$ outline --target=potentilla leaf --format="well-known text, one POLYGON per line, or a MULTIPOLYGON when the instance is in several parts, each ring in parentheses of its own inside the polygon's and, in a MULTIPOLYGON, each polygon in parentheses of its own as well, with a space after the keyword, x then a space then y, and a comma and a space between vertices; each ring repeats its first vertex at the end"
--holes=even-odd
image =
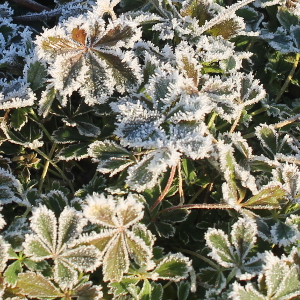
POLYGON ((78 272, 75 270, 73 266, 66 263, 62 260, 60 259, 55 260, 55 261, 53 270, 55 283, 56 281, 63 290, 67 288, 71 288, 77 281, 78 276, 78 272))
POLYGON ((241 261, 243 261, 246 257, 251 249, 254 245, 256 241, 257 229, 256 223, 253 220, 244 218, 239 218, 239 220, 233 225, 231 233, 231 238, 232 242, 235 247, 240 260, 241 261))
POLYGON ((27 113, 25 109, 21 108, 14 110, 11 116, 11 125, 15 130, 19 130, 24 126, 28 119, 27 117, 27 113))
POLYGON ((257 137, 261 142, 264 147, 271 152, 271 154, 275 155, 277 153, 278 143, 278 133, 277 133, 272 125, 268 125, 265 124, 258 126, 255 129, 255 133, 257 137))
POLYGON ((92 105, 105 102, 115 89, 122 93, 127 89, 141 82, 140 69, 138 62, 130 50, 123 51, 119 48, 132 48, 133 44, 141 37, 141 30, 137 28, 138 24, 132 21, 128 21, 124 18, 117 19, 106 24, 104 20, 100 18, 96 12, 91 12, 87 15, 68 19, 63 26, 58 25, 52 29, 46 30, 43 35, 37 38, 39 57, 49 63, 53 62, 50 72, 54 80, 55 86, 63 96, 71 95, 73 91, 78 90, 80 94, 84 97, 87 104, 92 105))
POLYGON ((51 251, 55 251, 55 246, 57 237, 56 218, 54 214, 51 210, 47 209, 46 206, 40 206, 34 210, 31 219, 31 227, 38 237, 51 251))
POLYGON ((18 260, 12 263, 12 264, 8 266, 4 273, 5 279, 5 281, 9 284, 13 286, 17 283, 18 278, 18 274, 22 272, 22 269, 21 262, 18 260))
POLYGON ((144 280, 142 288, 139 294, 139 299, 144 300, 149 300, 153 299, 152 296, 152 287, 149 281, 147 279, 145 280, 144 280))
POLYGON ((119 225, 118 219, 115 217, 116 212, 116 203, 113 196, 106 197, 102 194, 98 194, 94 193, 93 195, 88 195, 86 198, 87 204, 84 208, 83 212, 85 217, 88 218, 91 222, 102 225, 109 228, 113 228, 119 225))
POLYGON ((159 262, 156 267, 152 272, 153 273, 152 278, 163 279, 165 279, 173 281, 179 281, 188 277, 189 272, 191 268, 191 262, 188 258, 183 256, 181 253, 173 254, 172 255, 171 253, 166 256, 160 261, 159 262))
POLYGON ((80 160, 88 157, 88 150, 90 143, 81 142, 81 143, 72 144, 65 147, 57 154, 58 159, 60 160, 69 161, 74 159, 76 160, 80 160))
POLYGON ((128 252, 129 252, 131 257, 134 258, 135 262, 141 266, 145 265, 146 267, 151 257, 152 257, 152 253, 151 249, 147 246, 143 240, 135 235, 131 232, 127 231, 125 236, 125 240, 128 248, 128 252))
POLYGON ((125 201, 123 198, 119 198, 117 206, 117 214, 119 221, 120 219, 120 224, 121 224, 127 228, 135 223, 136 223, 142 219, 144 214, 143 211, 144 206, 142 202, 141 203, 142 197, 134 194, 129 193, 125 201))
POLYGON ((61 255, 61 259, 65 261, 69 264, 73 266, 80 271, 90 272, 95 270, 100 264, 101 253, 100 252, 96 247, 92 245, 88 246, 84 245, 85 246, 79 246, 73 249, 67 250, 61 255))
POLYGON ((282 187, 280 184, 277 184, 274 182, 270 184, 261 188, 261 190, 255 195, 246 201, 242 203, 241 202, 242 207, 246 207, 249 208, 257 206, 257 207, 261 206, 261 207, 265 206, 270 207, 277 207, 282 203, 286 202, 285 198, 286 192, 282 187))
POLYGON ((99 162, 97 170, 102 173, 110 173, 110 177, 121 171, 127 167, 135 162, 135 158, 129 151, 112 141, 106 140, 104 141, 97 141, 93 143, 89 146, 88 154, 93 158, 93 161, 99 162))
POLYGON ((212 251, 209 255, 214 259, 221 265, 225 267, 232 267, 234 266, 233 261, 234 263, 234 251, 228 239, 228 237, 222 230, 218 230, 213 228, 209 228, 205 235, 205 237, 207 244, 212 250, 212 251))
POLYGON ((128 270, 129 266, 129 262, 128 253, 126 250, 126 246, 123 234, 117 234, 113 239, 110 244, 108 248, 105 256, 103 260, 103 271, 104 275, 103 280, 106 281, 121 281, 124 273, 128 270))
POLYGON ((52 284, 50 280, 49 280, 41 274, 40 273, 26 272, 27 273, 22 273, 18 275, 18 278, 17 287, 21 289, 23 294, 28 295, 28 297, 33 298, 46 298, 53 299, 59 297, 63 297, 63 294, 52 284))
POLYGON ((38 239, 37 239, 36 235, 32 234, 30 235, 26 235, 25 239, 27 240, 23 243, 24 251, 24 252, 27 256, 31 256, 33 260, 37 261, 41 261, 45 259, 51 258, 51 253, 52 249, 47 246, 44 242, 38 239))
POLYGON ((233 285, 233 292, 230 293, 231 298, 234 299, 253 300, 267 300, 267 297, 262 294, 255 289, 251 283, 246 283, 248 284, 244 287, 243 287, 236 282, 233 285))
POLYGON ((75 210, 74 208, 66 207, 60 215, 58 222, 59 222, 58 231, 58 237, 57 248, 59 249, 63 247, 67 243, 71 243, 80 235, 82 231, 84 226, 87 224, 87 220, 83 218, 83 215, 75 210))
POLYGON ((73 287, 72 294, 72 295, 77 296, 77 300, 98 300, 103 299, 103 294, 101 290, 102 288, 101 286, 93 285, 91 281, 89 281, 80 284, 74 288, 73 287))

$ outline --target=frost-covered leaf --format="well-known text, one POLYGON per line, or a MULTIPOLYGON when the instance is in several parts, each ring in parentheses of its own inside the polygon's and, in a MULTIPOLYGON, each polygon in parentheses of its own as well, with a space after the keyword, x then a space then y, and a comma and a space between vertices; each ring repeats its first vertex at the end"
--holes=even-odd
POLYGON ((266 206, 267 207, 276 207, 282 203, 286 202, 285 198, 286 192, 279 184, 271 184, 261 188, 261 190, 255 195, 246 201, 240 204, 244 207, 250 208, 255 206, 260 207, 266 206))
POLYGON ((251 249, 254 245, 256 241, 257 229, 257 227, 254 221, 253 221, 249 219, 241 218, 232 226, 231 237, 232 243, 235 247, 240 260, 244 260, 248 254, 251 249))
POLYGON ((101 255, 97 248, 91 245, 77 245, 82 233, 83 228, 86 224, 87 220, 83 218, 82 214, 78 212, 73 208, 65 207, 57 220, 53 212, 44 206, 41 206, 34 210, 31 222, 31 226, 35 234, 27 235, 23 244, 24 248, 24 254, 35 261, 39 261, 51 258, 54 262, 54 279, 62 289, 71 288, 77 281, 78 271, 92 271, 100 265, 101 255))
POLYGON ((189 282, 187 281, 180 281, 178 285, 177 294, 178 300, 187 300, 190 292, 190 287, 191 287, 189 282))
POLYGON ((150 231, 146 230, 143 226, 138 230, 138 225, 134 226, 143 216, 143 206, 138 197, 130 193, 126 199, 119 197, 115 198, 111 196, 106 197, 102 194, 94 194, 86 198, 87 203, 84 207, 84 216, 91 221, 104 227, 99 234, 94 233, 82 239, 82 243, 95 245, 98 249, 102 251, 103 259, 103 272, 105 281, 121 281, 124 273, 128 272, 130 262, 129 257, 134 259, 137 264, 147 266, 152 257, 152 251, 153 238, 150 231))
POLYGON ((0 79, 0 109, 20 108, 23 107, 31 106, 33 105, 35 100, 36 100, 36 96, 35 95, 27 83, 26 83, 22 80, 16 80, 12 81, 9 83, 0 79))
POLYGON ((130 51, 121 51, 120 47, 127 48, 131 48, 134 42, 140 38, 141 32, 137 27, 137 23, 121 18, 115 20, 106 25, 104 20, 99 18, 97 14, 90 13, 86 16, 82 16, 75 18, 71 18, 65 22, 64 26, 58 25, 52 29, 47 30, 37 40, 39 56, 47 62, 54 62, 49 72, 54 77, 55 86, 62 95, 66 96, 77 90, 84 97, 87 104, 92 105, 98 103, 103 103, 113 92, 115 88, 120 92, 124 92, 126 88, 136 85, 140 80, 140 71, 137 60, 130 51))
POLYGON ((65 128, 61 127, 53 132, 53 136, 52 136, 55 142, 59 144, 65 144, 79 142, 83 141, 84 143, 87 139, 87 137, 80 134, 76 128, 68 127, 65 128))
POLYGON ((187 278, 188 275, 191 268, 191 261, 186 257, 185 257, 180 253, 178 254, 169 254, 166 256, 160 261, 159 262, 156 267, 152 272, 153 272, 152 278, 163 279, 167 279, 173 281, 179 281, 183 279, 187 278))
POLYGON ((99 162, 97 170, 102 173, 110 173, 110 177, 121 171, 127 167, 135 162, 134 156, 128 151, 124 148, 118 145, 112 141, 106 140, 104 141, 97 141, 93 143, 89 146, 88 154, 92 157, 94 161, 99 162))
POLYGON ((22 189, 21 184, 18 179, 14 176, 8 171, 1 168, 0 169, 0 199, 2 204, 5 204, 13 202, 17 202, 18 203, 22 201, 17 195, 22 193, 22 189))
POLYGON ((255 131, 256 135, 261 142, 264 147, 271 152, 271 154, 275 155, 277 153, 278 145, 278 135, 273 126, 264 124, 266 125, 262 125, 255 128, 256 132, 255 131))
POLYGON ((26 272, 27 273, 22 273, 17 277, 19 277, 17 285, 22 291, 25 295, 27 295, 31 298, 43 298, 54 299, 58 297, 63 297, 63 294, 54 286, 52 282, 41 274, 40 273, 26 272))
POLYGON ((69 145, 63 148, 57 155, 60 160, 64 160, 67 161, 75 159, 76 160, 80 160, 88 157, 88 149, 90 145, 91 144, 84 142, 80 142, 82 143, 78 143, 70 145, 69 145))
POLYGON ((5 279, 5 281, 9 284, 13 286, 15 285, 18 279, 18 274, 22 272, 22 269, 21 262, 18 260, 8 266, 4 273, 5 279))
POLYGON ((14 111, 11 116, 11 125, 15 130, 19 130, 24 126, 28 119, 27 117, 27 113, 25 109, 21 108, 15 110, 14 111))
POLYGON ((27 71, 27 80, 29 83, 33 91, 35 91, 42 87, 46 80, 46 76, 47 74, 46 70, 45 65, 38 61, 34 61, 29 64, 27 71))

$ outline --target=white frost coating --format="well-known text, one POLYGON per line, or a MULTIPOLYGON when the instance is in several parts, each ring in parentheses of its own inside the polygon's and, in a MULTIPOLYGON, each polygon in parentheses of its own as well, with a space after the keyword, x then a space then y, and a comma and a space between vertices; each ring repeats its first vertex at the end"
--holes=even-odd
POLYGON ((58 221, 58 231, 57 228, 57 221, 54 213, 45 206, 40 206, 34 210, 31 219, 31 227, 36 234, 25 235, 24 249, 24 253, 34 261, 39 261, 50 258, 54 260, 54 279, 62 289, 70 288, 76 284, 78 277, 78 271, 93 271, 101 264, 101 254, 99 250, 92 245, 84 245, 80 244, 82 237, 81 233, 84 225, 87 224, 87 220, 83 218, 81 213, 77 212, 74 208, 66 207, 61 214, 58 221))
POLYGON ((230 268, 234 267, 233 259, 234 255, 234 251, 228 239, 228 237, 224 232, 223 230, 219 230, 214 228, 209 228, 205 234, 205 238, 207 246, 211 249, 211 251, 208 255, 218 262, 220 265, 226 268, 230 268), (219 237, 217 238, 222 240, 222 246, 221 244, 217 244, 211 240, 211 236, 219 237))
POLYGON ((254 220, 249 218, 239 218, 237 222, 232 226, 231 235, 231 237, 232 243, 235 247, 239 256, 240 261, 243 261, 247 256, 249 252, 256 242, 257 228, 257 226, 254 220))
MULTIPOLYGON (((132 51, 121 51, 121 48, 132 48, 135 42, 141 38, 141 29, 137 27, 139 24, 122 16, 107 24, 94 12, 89 12, 84 16, 72 17, 53 28, 47 30, 40 36, 36 40, 38 54, 40 59, 51 64, 49 72, 53 79, 55 87, 60 93, 64 97, 70 96, 74 91, 78 91, 84 98, 88 105, 93 105, 97 103, 104 103, 111 94, 116 90, 121 93, 140 83, 142 79, 140 67, 137 58, 135 58, 132 51), (107 41, 106 35, 111 35, 111 32, 115 32, 116 39, 107 41), (114 67, 114 59, 117 65, 122 64, 124 68, 114 67)), ((110 5, 114 6, 117 1, 113 1, 110 5)))

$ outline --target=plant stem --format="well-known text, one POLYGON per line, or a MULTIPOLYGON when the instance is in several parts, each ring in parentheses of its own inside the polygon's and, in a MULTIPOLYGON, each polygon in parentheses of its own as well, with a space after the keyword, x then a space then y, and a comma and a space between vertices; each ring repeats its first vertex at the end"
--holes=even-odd
POLYGON ((170 188, 173 181, 176 169, 176 166, 172 166, 169 178, 167 184, 159 197, 150 209, 150 212, 152 212, 155 208, 164 198, 170 188))
POLYGON ((239 122, 241 117, 242 111, 240 111, 231 128, 229 132, 229 133, 233 133, 239 122))
POLYGON ((65 181, 66 181, 70 188, 72 193, 74 194, 75 192, 75 190, 71 182, 66 176, 62 170, 52 161, 51 160, 47 155, 37 148, 34 150, 41 155, 43 157, 44 157, 46 161, 50 161, 49 162, 59 173, 65 181))
POLYGON ((40 194, 42 190, 44 181, 50 164, 50 159, 51 159, 53 155, 57 144, 55 142, 52 146, 52 147, 49 154, 49 160, 46 160, 41 177, 39 184, 38 193, 40 194))
POLYGON ((268 109, 265 107, 263 107, 249 114, 252 116, 254 116, 261 113, 266 111, 268 109))
POLYGON ((298 64, 300 57, 300 53, 296 53, 296 55, 295 60, 288 76, 286 79, 286 80, 278 94, 274 101, 275 101, 276 104, 281 97, 285 91, 291 80, 295 72, 298 65, 298 64))
POLYGON ((51 9, 36 2, 32 0, 9 0, 11 1, 21 5, 28 8, 33 11, 40 12, 44 10, 48 11, 52 10, 51 9))
POLYGON ((208 184, 207 184, 203 186, 196 192, 196 194, 189 200, 188 204, 193 204, 193 203, 202 192, 204 191, 208 184))
POLYGON ((50 11, 45 11, 45 10, 39 13, 30 14, 26 15, 13 17, 13 21, 17 23, 19 23, 31 21, 47 21, 52 18, 56 17, 61 14, 62 8, 58 8, 50 11))
POLYGON ((183 189, 183 181, 181 171, 181 161, 179 161, 177 166, 178 170, 179 187, 179 191, 180 203, 179 205, 183 205, 185 201, 183 189))

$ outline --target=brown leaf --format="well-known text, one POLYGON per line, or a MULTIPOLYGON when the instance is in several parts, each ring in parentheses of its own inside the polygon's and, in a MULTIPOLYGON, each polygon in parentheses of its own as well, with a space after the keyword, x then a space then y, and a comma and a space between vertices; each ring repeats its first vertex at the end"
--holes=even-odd
POLYGON ((81 44, 81 45, 85 46, 86 43, 85 42, 87 33, 86 33, 84 29, 74 28, 72 31, 72 38, 81 44))

